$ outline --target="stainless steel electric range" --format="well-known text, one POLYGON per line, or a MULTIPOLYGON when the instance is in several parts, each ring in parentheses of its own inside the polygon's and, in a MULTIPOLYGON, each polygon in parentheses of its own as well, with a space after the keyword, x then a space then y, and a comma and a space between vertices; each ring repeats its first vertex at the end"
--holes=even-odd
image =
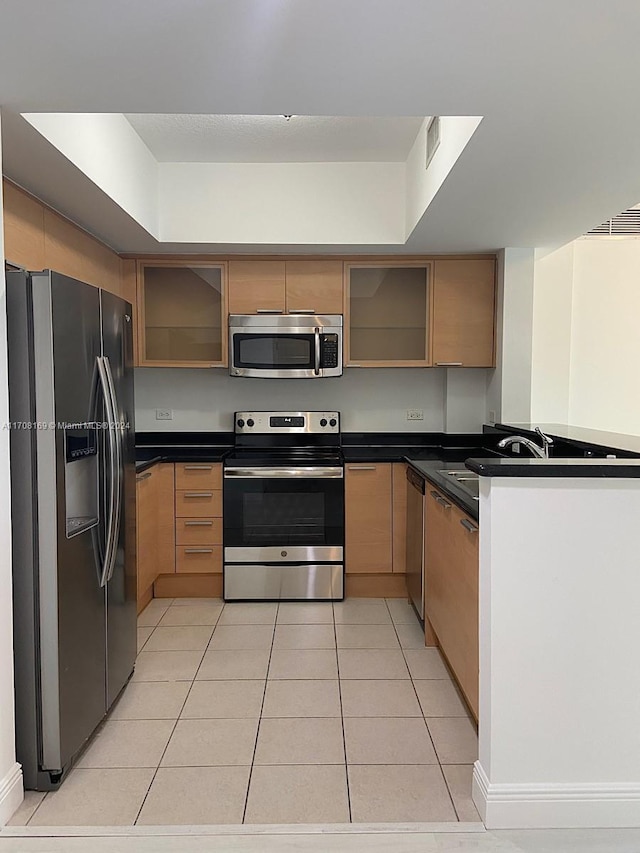
POLYGON ((271 600, 341 600, 344 596, 344 470, 340 442, 340 413, 330 412, 235 412, 235 446, 223 465, 224 539, 224 597, 226 601, 271 600))

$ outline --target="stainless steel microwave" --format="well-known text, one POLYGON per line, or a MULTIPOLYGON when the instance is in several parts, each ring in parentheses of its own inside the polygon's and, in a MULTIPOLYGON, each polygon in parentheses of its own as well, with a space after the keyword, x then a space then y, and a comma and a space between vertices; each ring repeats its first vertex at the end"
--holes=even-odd
POLYGON ((342 376, 342 348, 343 316, 336 315, 230 315, 229 322, 230 374, 234 376, 276 378, 315 378, 342 376))

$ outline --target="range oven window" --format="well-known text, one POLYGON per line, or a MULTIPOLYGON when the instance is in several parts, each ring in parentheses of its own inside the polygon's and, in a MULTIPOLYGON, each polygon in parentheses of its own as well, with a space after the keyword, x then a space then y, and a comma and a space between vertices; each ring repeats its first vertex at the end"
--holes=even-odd
POLYGON ((225 546, 238 547, 261 547, 293 545, 319 545, 338 546, 343 544, 344 506, 342 479, 318 479, 298 476, 289 478, 225 479, 224 507, 225 546))
POLYGON ((315 334, 237 334, 233 335, 234 366, 238 368, 286 369, 285 368, 313 369, 315 365, 314 358, 315 334))
POLYGON ((291 492, 285 493, 248 494, 243 497, 243 539, 245 545, 262 546, 271 544, 275 540, 290 545, 325 544, 325 500, 322 494, 302 494, 291 492))

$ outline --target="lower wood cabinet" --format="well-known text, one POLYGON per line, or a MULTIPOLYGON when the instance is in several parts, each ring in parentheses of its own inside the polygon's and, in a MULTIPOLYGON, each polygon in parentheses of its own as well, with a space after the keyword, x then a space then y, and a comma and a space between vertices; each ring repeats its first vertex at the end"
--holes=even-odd
POLYGON ((347 573, 390 573, 392 569, 392 469, 390 463, 347 463, 345 474, 345 533, 346 567, 347 573))
POLYGON ((175 558, 175 574, 222 574, 222 468, 221 463, 175 463, 175 539, 176 543, 175 558))
POLYGON ((405 463, 358 462, 345 464, 345 559, 348 595, 371 596, 379 597, 404 595, 406 503, 405 463))
POLYGON ((478 707, 478 523, 452 503, 445 494, 426 482, 425 553, 425 615, 472 711, 477 719, 478 707))
POLYGON ((157 577, 161 574, 175 571, 174 489, 174 464, 162 463, 136 475, 136 560, 138 609, 142 610, 153 596, 153 585, 157 577))

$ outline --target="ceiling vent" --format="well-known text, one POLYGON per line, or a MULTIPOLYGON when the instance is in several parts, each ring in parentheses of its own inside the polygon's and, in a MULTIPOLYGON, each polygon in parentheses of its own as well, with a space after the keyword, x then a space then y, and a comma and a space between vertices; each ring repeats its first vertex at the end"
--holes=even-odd
POLYGON ((426 159, 425 168, 428 167, 440 143, 440 116, 434 116, 431 119, 427 128, 426 141, 426 159))
POLYGON ((586 236, 633 236, 640 237, 640 204, 621 213, 593 229, 588 232, 586 236))

